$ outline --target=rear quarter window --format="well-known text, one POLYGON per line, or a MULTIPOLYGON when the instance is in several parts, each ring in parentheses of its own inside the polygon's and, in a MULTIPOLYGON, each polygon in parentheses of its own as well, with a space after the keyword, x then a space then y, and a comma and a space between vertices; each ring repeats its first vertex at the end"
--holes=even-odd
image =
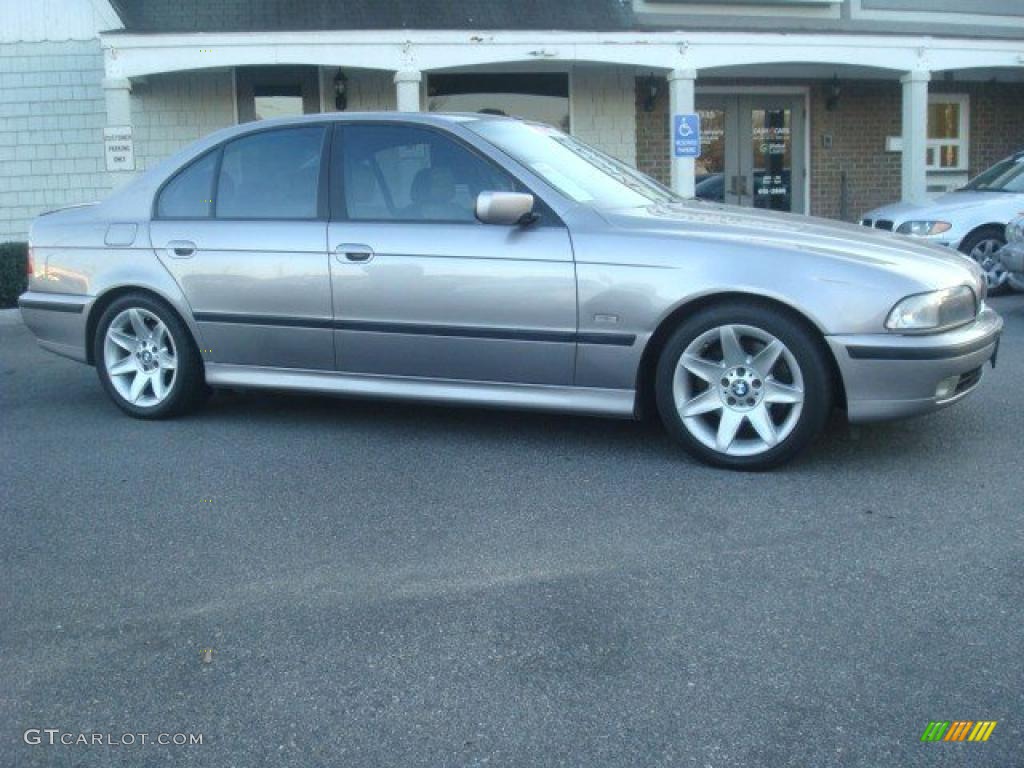
POLYGON ((213 205, 212 200, 213 180, 219 152, 215 150, 200 158, 174 176, 163 188, 159 195, 156 215, 160 218, 208 218, 212 215, 213 205))

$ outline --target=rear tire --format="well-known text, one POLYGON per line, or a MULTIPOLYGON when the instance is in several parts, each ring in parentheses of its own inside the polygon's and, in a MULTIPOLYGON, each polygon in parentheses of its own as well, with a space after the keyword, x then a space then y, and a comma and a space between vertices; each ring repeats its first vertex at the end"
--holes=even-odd
POLYGON ((172 417, 189 411, 201 401, 205 386, 203 371, 198 352, 187 328, 172 308, 162 301, 144 293, 131 293, 116 299, 103 313, 98 323, 93 341, 94 360, 101 384, 118 407, 131 416, 143 419, 160 419, 172 417))
POLYGON ((731 469, 759 471, 773 468, 793 458, 821 432, 832 409, 833 387, 830 367, 821 340, 799 320, 767 304, 730 302, 703 309, 683 322, 669 338, 658 361, 655 384, 658 410, 667 429, 689 453, 712 465, 731 469))

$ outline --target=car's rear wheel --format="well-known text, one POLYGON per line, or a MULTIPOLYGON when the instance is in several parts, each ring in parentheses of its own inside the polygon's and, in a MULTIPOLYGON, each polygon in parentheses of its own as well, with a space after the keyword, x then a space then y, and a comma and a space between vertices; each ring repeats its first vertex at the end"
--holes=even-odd
POLYGON ((137 418, 158 419, 177 415, 191 409, 201 398, 204 384, 200 359, 187 329, 174 311, 163 302, 141 293, 120 297, 105 310, 98 323, 94 343, 94 358, 101 383, 114 402, 125 412, 137 418))
POLYGON ((989 293, 995 294, 1006 289, 1009 278, 1009 274, 999 258, 998 253, 1006 244, 1004 228, 993 226, 982 228, 972 233, 961 242, 960 251, 979 264, 985 275, 989 293))
POLYGON ((668 430, 691 453, 709 463, 733 469, 764 470, 781 464, 800 452, 822 429, 832 407, 832 386, 829 366, 820 342, 801 322, 768 305, 729 303, 704 309, 682 323, 665 344, 657 367, 656 392, 659 413, 668 430))

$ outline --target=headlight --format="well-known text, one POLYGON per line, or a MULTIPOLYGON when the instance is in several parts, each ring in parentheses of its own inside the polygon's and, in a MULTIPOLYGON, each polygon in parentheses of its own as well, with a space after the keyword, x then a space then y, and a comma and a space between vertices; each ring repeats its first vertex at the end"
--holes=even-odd
POLYGON ((971 321, 976 317, 977 304, 974 292, 968 286, 964 285, 953 288, 909 296, 898 302, 889 314, 886 323, 888 329, 896 331, 935 331, 961 325, 971 321))
POLYGON ((918 221, 908 221, 901 224, 897 229, 897 233, 921 237, 926 236, 931 236, 943 233, 951 229, 951 223, 943 221, 920 220, 918 221))

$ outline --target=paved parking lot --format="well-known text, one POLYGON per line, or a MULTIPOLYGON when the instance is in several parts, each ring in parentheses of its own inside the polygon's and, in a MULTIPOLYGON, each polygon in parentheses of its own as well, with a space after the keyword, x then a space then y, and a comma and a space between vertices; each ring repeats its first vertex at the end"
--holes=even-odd
POLYGON ((705 469, 678 452, 654 424, 268 395, 217 395, 202 413, 174 422, 146 423, 124 418, 102 393, 93 370, 42 352, 16 320, 0 321, 0 606, 0 764, 78 766, 433 766, 1024 766, 1024 399, 1024 296, 993 300, 1008 322, 999 364, 975 396, 957 408, 919 420, 850 430, 838 420, 804 460, 767 476, 705 469), (202 746, 27 746, 22 739, 29 728, 58 728, 67 733, 203 733, 202 746), (919 743, 929 720, 998 720, 988 743, 919 743))

